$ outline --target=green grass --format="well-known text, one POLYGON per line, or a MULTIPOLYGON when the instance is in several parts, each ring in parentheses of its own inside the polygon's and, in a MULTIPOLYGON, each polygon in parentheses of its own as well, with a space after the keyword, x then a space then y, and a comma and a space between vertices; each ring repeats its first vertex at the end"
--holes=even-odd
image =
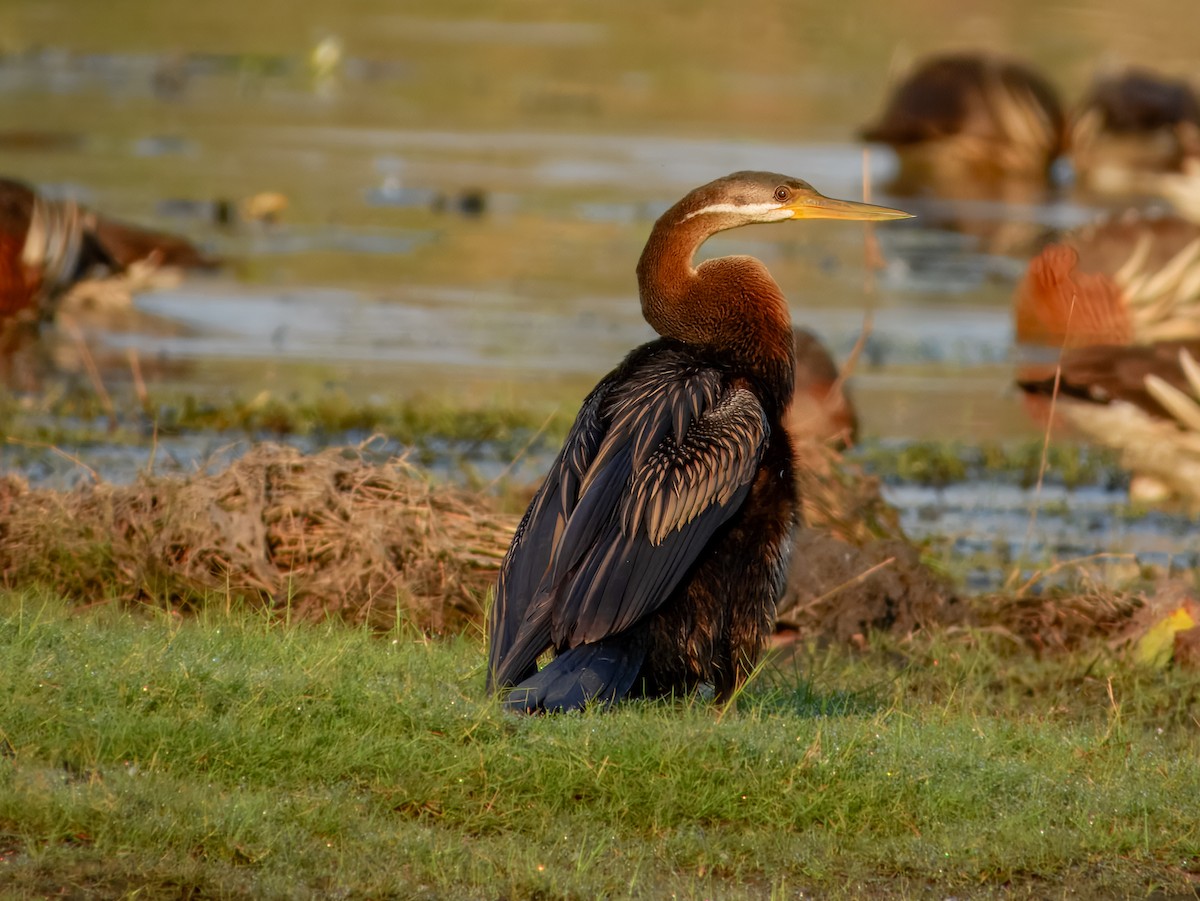
POLYGON ((1099 651, 1086 658, 1043 662, 1004 655, 998 642, 943 640, 856 657, 838 650, 809 654, 802 667, 766 671, 729 712, 701 700, 628 704, 610 712, 540 718, 505 716, 482 692, 481 645, 475 636, 433 643, 403 631, 380 637, 339 625, 299 627, 257 616, 207 613, 195 620, 101 611, 81 614, 37 595, 0 595, 0 886, 18 895, 59 892, 149 898, 188 896, 434 898, 762 897, 946 895, 1142 894, 1156 887, 1184 892, 1200 872, 1200 734, 1200 677, 1176 672, 1138 672, 1099 651))

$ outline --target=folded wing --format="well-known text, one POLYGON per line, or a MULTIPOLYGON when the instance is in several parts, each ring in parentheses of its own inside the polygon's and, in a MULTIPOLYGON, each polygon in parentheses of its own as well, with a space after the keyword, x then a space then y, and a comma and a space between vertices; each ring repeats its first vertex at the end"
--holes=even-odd
POLYGON ((682 354, 666 352, 631 367, 627 365, 602 382, 588 398, 554 466, 519 527, 501 574, 490 628, 489 683, 493 688, 519 684, 535 675, 537 657, 551 646, 561 652, 621 635, 660 607, 669 597, 721 527, 739 509, 757 472, 770 434, 766 416, 751 386, 710 368, 696 366, 682 354))

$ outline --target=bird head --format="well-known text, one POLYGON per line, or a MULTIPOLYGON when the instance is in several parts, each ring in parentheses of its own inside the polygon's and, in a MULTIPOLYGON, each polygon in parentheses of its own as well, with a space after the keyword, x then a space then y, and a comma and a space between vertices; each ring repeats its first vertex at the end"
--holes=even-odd
POLYGON ((808 183, 800 179, 768 172, 742 171, 723 177, 693 192, 682 210, 682 221, 703 217, 713 218, 713 230, 722 230, 748 224, 776 222, 797 219, 890 220, 911 218, 910 214, 894 209, 860 202, 840 200, 824 196, 808 183))

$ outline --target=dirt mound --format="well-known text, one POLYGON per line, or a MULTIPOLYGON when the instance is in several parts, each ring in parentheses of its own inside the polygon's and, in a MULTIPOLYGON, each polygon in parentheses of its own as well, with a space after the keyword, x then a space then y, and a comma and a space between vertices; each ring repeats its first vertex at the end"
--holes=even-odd
POLYGON ((11 477, 0 481, 0 580, 9 588, 37 584, 85 603, 115 600, 191 609, 213 596, 233 596, 284 611, 296 619, 315 620, 331 615, 384 628, 400 617, 431 631, 457 630, 482 620, 484 595, 495 578, 516 520, 492 511, 480 497, 454 488, 435 485, 418 469, 402 461, 371 463, 354 450, 330 450, 310 457, 287 447, 261 444, 224 471, 185 479, 147 476, 128 486, 94 485, 66 493, 30 489, 11 477))
POLYGON ((919 550, 901 539, 879 539, 857 546, 816 529, 804 528, 798 530, 788 586, 780 605, 777 625, 784 630, 794 630, 802 637, 816 636, 863 646, 871 632, 888 632, 903 636, 923 629, 960 622, 963 615, 962 606, 948 585, 921 561, 919 550))
POLYGON ((919 551, 903 535, 896 510, 882 498, 879 480, 842 459, 835 449, 810 444, 800 448, 802 465, 797 468, 804 524, 797 532, 788 583, 778 609, 778 625, 781 632, 864 644, 872 630, 904 635, 932 626, 960 622, 962 607, 948 583, 922 562, 919 551))

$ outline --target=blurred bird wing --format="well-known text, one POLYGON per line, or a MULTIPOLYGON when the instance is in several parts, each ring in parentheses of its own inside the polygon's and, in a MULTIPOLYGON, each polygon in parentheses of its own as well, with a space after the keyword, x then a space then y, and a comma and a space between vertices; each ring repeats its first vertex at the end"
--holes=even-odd
POLYGON ((624 374, 618 383, 602 384, 589 401, 604 389, 596 407, 585 406, 543 489, 535 499, 514 542, 498 588, 492 628, 491 674, 500 686, 522 680, 534 671, 537 656, 552 644, 559 647, 594 642, 627 629, 664 603, 719 529, 741 507, 762 459, 770 431, 764 410, 750 387, 714 370, 698 368, 668 357, 624 374))
POLYGON ((1133 338, 1133 326, 1119 286, 1112 277, 1102 273, 1087 273, 1078 271, 1079 253, 1068 244, 1054 244, 1047 247, 1032 260, 1018 288, 1015 312, 1016 336, 1019 343, 1059 346, 1081 346, 1128 343, 1133 338))
POLYGON ((1026 378, 1018 377, 1018 384, 1027 392, 1038 394, 1057 394, 1102 405, 1117 401, 1129 403, 1156 417, 1179 416, 1179 405, 1163 400, 1163 396, 1187 398, 1193 375, 1200 380, 1200 374, 1192 365, 1200 350, 1200 342, 1191 341, 1123 346, 1096 346, 1068 349, 1061 354, 1053 374, 1044 377, 1026 378))

